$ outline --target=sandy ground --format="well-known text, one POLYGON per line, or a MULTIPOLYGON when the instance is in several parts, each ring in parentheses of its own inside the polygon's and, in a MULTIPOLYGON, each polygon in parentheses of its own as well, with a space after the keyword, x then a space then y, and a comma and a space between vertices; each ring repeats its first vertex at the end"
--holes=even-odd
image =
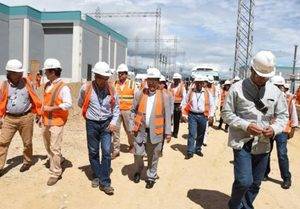
MULTIPOLYGON (((45 184, 48 178, 48 171, 44 165, 46 161, 46 154, 41 137, 39 128, 35 126, 34 135, 34 164, 28 172, 19 173, 22 157, 22 143, 19 136, 15 136, 9 150, 6 172, 0 179, 0 209, 7 209, 46 209, 85 208, 91 209, 96 208, 126 208, 130 209, 141 208, 164 209, 173 208, 186 209, 190 208, 225 209, 229 198, 233 177, 232 154, 232 150, 226 146, 227 142, 227 136, 224 132, 211 129, 208 144, 203 150, 204 154, 203 158, 196 156, 189 160, 185 160, 187 125, 181 124, 179 139, 172 140, 170 144, 165 144, 163 157, 159 161, 158 171, 159 179, 152 190, 145 189, 145 182, 141 181, 138 185, 131 181, 133 173, 133 156, 126 152, 127 147, 125 133, 121 134, 122 138, 122 151, 121 156, 112 162, 113 171, 111 175, 112 185, 115 189, 115 196, 108 196, 96 188, 92 188, 90 181, 91 175, 88 158, 86 141, 84 120, 79 115, 71 117, 64 130, 63 155, 68 160, 64 164, 65 169, 61 180, 55 186, 49 187, 45 184)), ((264 182, 259 195, 255 202, 256 209, 295 209, 300 208, 300 131, 297 131, 296 135, 289 143, 290 166, 293 177, 293 184, 290 190, 283 190, 280 186, 281 179, 277 162, 276 150, 273 151, 272 160, 272 170, 270 175, 273 179, 272 181, 264 182)))

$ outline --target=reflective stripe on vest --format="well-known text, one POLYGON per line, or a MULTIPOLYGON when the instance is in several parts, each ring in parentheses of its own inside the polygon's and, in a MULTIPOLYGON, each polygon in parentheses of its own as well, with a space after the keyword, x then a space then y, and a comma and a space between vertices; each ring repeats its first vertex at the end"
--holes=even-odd
MULTIPOLYGON (((90 102, 91 97, 93 88, 92 89, 93 85, 96 85, 93 80, 93 82, 91 84, 90 82, 86 84, 86 88, 83 101, 82 112, 83 117, 86 118, 86 113, 88 109, 90 102)), ((110 85, 107 85, 108 90, 111 97, 110 104, 111 108, 111 112, 113 112, 113 109, 115 105, 115 100, 114 95, 115 93, 113 89, 110 85)))
MULTIPOLYGON (((44 125, 49 126, 62 126, 67 122, 68 114, 68 110, 64 110, 60 109, 50 112, 44 112, 43 115, 43 119, 44 125)), ((47 85, 45 86, 44 93, 44 105, 50 106, 54 106, 54 105, 58 106, 62 103, 63 103, 62 99, 59 95, 61 89, 66 85, 61 81, 54 85, 50 92, 46 92, 47 85)))
MULTIPOLYGON (((163 108, 164 110, 163 94, 161 90, 157 90, 156 93, 155 98, 156 96, 155 101, 153 107, 155 107, 154 128, 155 131, 154 131, 156 135, 160 135, 163 134, 164 128, 164 113, 163 108)), ((145 118, 144 115, 146 112, 146 111, 148 96, 147 94, 143 92, 141 96, 139 104, 138 103, 137 113, 134 119, 134 124, 133 131, 137 132, 139 130, 142 123, 145 118)))
MULTIPOLYGON (((34 89, 30 83, 30 81, 25 78, 23 78, 24 82, 25 82, 25 86, 29 94, 30 100, 32 105, 31 109, 32 113, 39 115, 43 114, 42 113, 41 108, 42 104, 34 89)), ((8 85, 9 85, 7 81, 4 81, 1 87, 0 94, 1 98, 0 103, 0 117, 3 117, 6 113, 6 107, 8 100, 8 85)))
POLYGON ((130 110, 132 106, 134 97, 134 82, 130 80, 127 79, 125 82, 123 90, 121 90, 121 87, 118 81, 115 82, 115 85, 117 93, 119 96, 119 106, 120 110, 130 110))
MULTIPOLYGON (((187 103, 183 109, 182 113, 184 116, 188 116, 189 112, 190 112, 192 107, 193 107, 192 98, 194 92, 191 89, 188 94, 188 98, 187 103)), ((209 117, 210 111, 210 106, 209 93, 205 88, 204 93, 204 110, 203 114, 207 117, 209 117)))

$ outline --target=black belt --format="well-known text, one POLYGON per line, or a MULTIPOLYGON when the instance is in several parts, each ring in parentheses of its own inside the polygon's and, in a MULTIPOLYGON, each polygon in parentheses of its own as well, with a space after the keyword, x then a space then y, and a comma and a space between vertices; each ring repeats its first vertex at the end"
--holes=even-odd
POLYGON ((6 113, 6 115, 14 117, 19 117, 24 116, 30 113, 31 111, 30 109, 29 111, 22 113, 16 114, 10 113, 6 113))
POLYGON ((204 113, 199 113, 190 111, 191 114, 198 115, 204 115, 204 113))

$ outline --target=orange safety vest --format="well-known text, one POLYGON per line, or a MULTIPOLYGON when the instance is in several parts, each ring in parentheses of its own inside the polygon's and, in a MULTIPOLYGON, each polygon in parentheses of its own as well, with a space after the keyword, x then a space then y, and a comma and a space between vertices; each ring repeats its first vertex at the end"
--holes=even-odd
MULTIPOLYGON (((83 104, 82 109, 82 114, 85 119, 86 119, 86 113, 88 109, 90 102, 90 100, 92 93, 93 86, 96 85, 94 81, 92 83, 90 82, 86 84, 86 88, 84 96, 83 104)), ((113 109, 115 105, 115 96, 114 98, 115 93, 113 87, 112 89, 111 85, 107 85, 108 91, 109 91, 109 95, 111 95, 110 106, 111 104, 111 112, 113 112, 113 109)))
POLYGON ((289 114, 289 119, 286 126, 285 127, 283 132, 288 133, 290 133, 292 129, 291 123, 292 124, 291 118, 292 110, 292 102, 294 98, 294 96, 292 95, 287 95, 286 97, 287 101, 287 105, 289 114))
MULTIPOLYGON (((156 90, 156 96, 154 105, 155 109, 155 116, 154 120, 155 132, 156 135, 159 135, 163 134, 164 126, 164 111, 163 94, 162 90, 156 90)), ((134 119, 134 124, 133 131, 136 132, 139 130, 143 120, 145 119, 144 115, 146 111, 148 95, 144 90, 142 94, 141 96, 139 104, 138 103, 137 113, 134 119)))
POLYGON ((130 110, 132 106, 134 97, 134 82, 128 79, 127 79, 124 84, 124 87, 122 91, 121 86, 118 80, 117 82, 116 80, 115 85, 116 91, 119 97, 119 106, 120 110, 130 110))
MULTIPOLYGON (((188 94, 188 98, 187 103, 183 108, 182 114, 185 116, 189 116, 188 115, 191 110, 193 103, 192 105, 192 100, 193 92, 191 88, 188 94)), ((210 111, 210 104, 209 97, 209 93, 205 88, 204 93, 204 112, 203 114, 207 117, 209 117, 210 111)))
POLYGON ((222 89, 221 96, 220 107, 223 107, 224 105, 224 104, 226 97, 227 96, 229 91, 224 91, 226 90, 222 89))
POLYGON ((297 104, 300 104, 300 85, 297 90, 296 95, 297 104))
POLYGON ((184 84, 182 81, 179 85, 179 88, 178 86, 176 93, 175 90, 176 87, 173 87, 173 84, 171 84, 169 89, 172 93, 174 98, 174 103, 181 103, 181 102, 183 98, 183 91, 185 87, 184 88, 184 84))
MULTIPOLYGON (((37 95, 32 85, 30 84, 31 82, 25 78, 23 78, 24 82, 25 82, 25 86, 27 90, 28 91, 32 106, 31 109, 32 113, 39 115, 43 114, 42 113, 41 109, 42 105, 41 101, 37 95)), ((7 81, 4 81, 0 91, 1 98, 0 105, 0 117, 3 117, 6 113, 6 107, 8 100, 8 91, 9 85, 7 81)))
MULTIPOLYGON (((66 110, 59 109, 51 112, 43 112, 43 121, 44 125, 49 126, 64 126, 67 121, 69 112, 66 110)), ((62 99, 59 95, 59 94, 61 90, 65 85, 63 81, 62 81, 55 83, 53 87, 50 92, 46 92, 46 88, 50 85, 50 81, 45 85, 44 92, 44 105, 51 106, 58 106, 62 103, 63 103, 62 99)))

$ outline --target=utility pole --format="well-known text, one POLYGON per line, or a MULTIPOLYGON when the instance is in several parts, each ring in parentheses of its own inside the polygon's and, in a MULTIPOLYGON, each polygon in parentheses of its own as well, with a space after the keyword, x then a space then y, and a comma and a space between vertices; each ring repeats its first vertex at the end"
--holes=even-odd
POLYGON ((295 45, 294 52, 293 67, 293 72, 291 78, 292 83, 291 84, 291 91, 294 95, 295 91, 295 77, 296 79, 295 70, 297 58, 297 51, 298 45, 295 45))
POLYGON ((244 78, 247 77, 247 74, 249 66, 249 62, 252 56, 253 37, 254 7, 255 5, 254 0, 238 0, 238 13, 237 22, 236 39, 235 50, 234 69, 233 76, 239 75, 239 76, 244 78))

